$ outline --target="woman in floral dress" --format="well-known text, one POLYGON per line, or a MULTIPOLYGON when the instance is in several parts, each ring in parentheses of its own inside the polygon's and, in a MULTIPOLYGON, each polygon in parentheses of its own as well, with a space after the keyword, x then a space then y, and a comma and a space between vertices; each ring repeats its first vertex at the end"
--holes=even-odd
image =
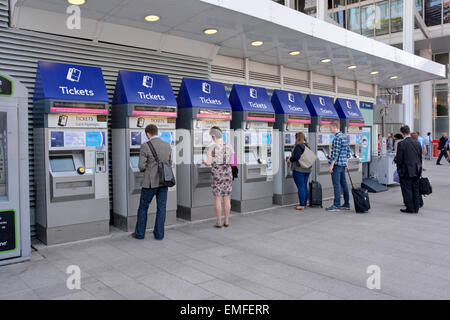
POLYGON ((221 228, 222 210, 222 199, 224 203, 224 217, 225 215, 224 227, 229 227, 229 217, 231 206, 232 180, 233 181, 232 171, 230 163, 230 159, 234 153, 231 144, 223 142, 222 130, 218 127, 212 127, 210 130, 210 134, 214 143, 208 148, 208 160, 202 162, 206 165, 212 167, 211 172, 212 175, 211 180, 212 191, 214 196, 217 219, 216 228, 221 228))

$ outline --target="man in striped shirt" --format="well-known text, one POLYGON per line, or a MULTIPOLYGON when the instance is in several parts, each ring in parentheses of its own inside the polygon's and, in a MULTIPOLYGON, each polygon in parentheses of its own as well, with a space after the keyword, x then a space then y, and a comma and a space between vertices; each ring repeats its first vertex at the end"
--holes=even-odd
POLYGON ((351 153, 347 137, 340 131, 336 123, 331 124, 331 132, 335 134, 332 145, 331 155, 329 160, 330 164, 329 172, 331 173, 334 191, 334 204, 325 210, 332 212, 336 212, 342 210, 350 210, 350 205, 349 192, 345 174, 345 170, 347 166, 347 160, 351 157, 351 153), (341 194, 341 186, 344 194, 344 203, 341 207, 341 202, 340 198, 341 194))

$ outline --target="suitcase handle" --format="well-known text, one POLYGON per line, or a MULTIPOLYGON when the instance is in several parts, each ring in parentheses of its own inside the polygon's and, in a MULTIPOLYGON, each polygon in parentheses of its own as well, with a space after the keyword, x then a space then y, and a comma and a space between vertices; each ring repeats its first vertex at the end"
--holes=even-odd
POLYGON ((347 171, 347 174, 348 172, 349 179, 351 183, 352 189, 354 189, 354 187, 351 177, 348 167, 347 165, 347 169, 346 167, 347 171))

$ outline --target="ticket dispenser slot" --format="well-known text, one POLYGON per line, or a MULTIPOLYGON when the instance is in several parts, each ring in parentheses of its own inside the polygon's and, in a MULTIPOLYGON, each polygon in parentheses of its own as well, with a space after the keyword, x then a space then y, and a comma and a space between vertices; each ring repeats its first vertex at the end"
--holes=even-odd
POLYGON ((207 148, 195 148, 193 156, 194 156, 194 160, 193 187, 209 187, 211 184, 211 168, 206 166, 202 164, 202 160, 207 161, 207 148))
POLYGON ((51 198, 51 202, 86 199, 94 198, 95 194, 94 177, 93 171, 89 169, 85 169, 84 151, 74 151, 69 153, 51 152, 49 156, 50 170, 51 198))
POLYGON ((247 182, 266 181, 266 176, 261 175, 266 169, 266 165, 264 160, 258 157, 258 151, 254 149, 250 149, 249 147, 246 147, 245 152, 244 176, 244 181, 247 182))
POLYGON ((129 179, 129 188, 130 188, 129 192, 133 194, 139 194, 141 190, 142 183, 144 178, 144 173, 140 171, 138 166, 139 162, 139 151, 138 149, 136 150, 131 150, 130 153, 129 179))

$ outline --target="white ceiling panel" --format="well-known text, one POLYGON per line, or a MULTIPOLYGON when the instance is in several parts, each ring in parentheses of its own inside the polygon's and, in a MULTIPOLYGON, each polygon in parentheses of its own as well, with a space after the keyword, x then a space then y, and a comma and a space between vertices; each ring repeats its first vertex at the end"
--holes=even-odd
MULTIPOLYGON (((357 34, 280 5, 270 0, 107 0, 90 0, 81 7, 83 17, 114 24, 122 25, 203 42, 218 45, 220 54, 233 57, 248 58, 255 61, 278 65, 335 76, 345 79, 374 83, 384 87, 391 87, 445 77, 445 66, 430 61, 369 38, 357 34), (143 18, 149 14, 157 14, 162 18, 156 23, 148 23, 143 18), (202 33, 205 28, 219 28, 217 35, 207 36, 202 33), (250 46, 253 40, 261 40, 265 43, 259 47, 250 46), (289 52, 295 50, 301 51, 300 56, 290 56, 289 52), (319 61, 325 58, 333 59, 330 63, 324 64, 319 61), (356 65, 357 69, 352 70, 346 69, 350 65, 356 65), (389 80, 392 75, 398 75, 398 80, 389 80), (369 74, 373 70, 380 72, 375 76, 369 74)), ((68 3, 64 0, 19 0, 16 4, 53 12, 64 13, 68 3)))

